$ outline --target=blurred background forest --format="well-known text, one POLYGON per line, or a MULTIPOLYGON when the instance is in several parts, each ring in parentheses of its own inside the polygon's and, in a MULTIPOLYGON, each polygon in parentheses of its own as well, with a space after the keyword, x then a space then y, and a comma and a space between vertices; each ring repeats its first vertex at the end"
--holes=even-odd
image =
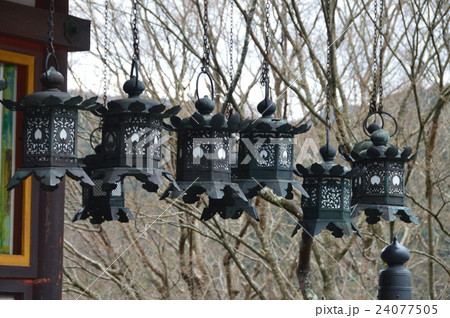
MULTIPOLYGON (((236 220, 223 220, 217 217, 206 222, 200 221, 203 203, 188 205, 179 200, 159 201, 159 194, 148 193, 132 178, 126 182, 126 203, 137 219, 129 223, 106 222, 101 225, 92 225, 86 221, 70 222, 81 205, 80 187, 73 182, 67 181, 64 265, 64 299, 377 299, 378 271, 384 267, 379 254, 395 234, 412 254, 406 265, 413 275, 413 299, 449 299, 449 187, 448 154, 450 81, 449 58, 450 5, 447 1, 387 0, 385 12, 384 53, 384 109, 397 117, 399 133, 390 141, 401 149, 409 145, 419 152, 417 158, 406 166, 407 202, 418 218, 419 225, 406 224, 399 220, 392 224, 382 221, 375 225, 367 225, 362 214, 356 221, 363 235, 336 239, 327 231, 311 239, 291 235, 297 219, 302 217, 299 192, 291 202, 276 197, 268 190, 263 190, 255 200, 261 219, 259 223, 246 216, 236 220)), ((324 109, 325 104, 327 35, 324 16, 325 1, 270 0, 270 48, 269 52, 272 98, 278 106, 277 115, 295 124, 312 120, 314 128, 297 140, 296 161, 306 166, 319 159, 317 148, 325 142, 324 109)), ((202 52, 202 20, 203 2, 196 0, 139 0, 141 77, 146 86, 145 96, 173 105, 183 105, 182 118, 193 113, 195 76, 200 71, 202 52)), ((372 83, 373 17, 373 1, 330 0, 332 93, 332 145, 346 144, 349 148, 364 138, 362 121, 368 112, 372 83)), ((259 82, 264 46, 264 1, 209 0, 212 75, 215 83, 217 111, 223 111, 230 88, 230 68, 233 74, 232 105, 242 118, 257 117, 256 106, 263 96, 263 89, 259 82), (230 43, 230 23, 233 16, 233 37, 230 43), (233 68, 229 61, 231 51, 233 59, 233 68)), ((77 0, 71 2, 71 14, 91 20, 91 52, 70 54, 69 89, 85 96, 102 95, 102 59, 106 60, 108 79, 108 100, 123 96, 121 86, 130 74, 132 49, 131 4, 109 0, 109 31, 105 43, 104 19, 105 1, 77 0), (104 44, 109 43, 109 54, 104 54, 104 44)), ((83 114, 79 133, 80 157, 93 152, 89 145, 90 132, 100 124, 93 115, 83 114)), ((172 134, 164 146, 167 154, 165 168, 174 172, 175 164, 176 136, 172 134)))

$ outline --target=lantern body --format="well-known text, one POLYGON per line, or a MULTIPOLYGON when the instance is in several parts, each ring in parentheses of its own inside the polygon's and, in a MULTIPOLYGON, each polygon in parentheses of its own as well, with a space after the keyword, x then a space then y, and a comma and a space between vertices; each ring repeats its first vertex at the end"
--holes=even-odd
POLYGON ((23 133, 25 137, 23 145, 23 167, 29 168, 36 167, 77 167, 77 130, 78 112, 76 108, 71 106, 57 105, 50 105, 52 106, 28 107, 24 109, 24 120, 23 133))
POLYGON ((3 105, 11 110, 24 112, 23 139, 23 168, 18 169, 7 186, 9 190, 17 186, 22 181, 33 173, 44 190, 55 190, 66 173, 71 177, 86 185, 94 185, 83 169, 77 167, 77 144, 78 110, 94 110, 101 106, 95 102, 97 96, 83 102, 82 96, 73 96, 58 89, 64 82, 64 77, 51 66, 48 71, 41 76, 41 81, 46 88, 45 91, 33 93, 24 97, 20 103, 4 100, 3 105))
POLYGON ((258 105, 258 110, 263 116, 256 120, 250 120, 248 119, 241 123, 239 130, 240 136, 238 158, 237 180, 247 197, 251 198, 257 195, 258 191, 265 187, 271 188, 276 195, 291 199, 293 198, 293 187, 299 188, 303 195, 308 196, 301 185, 298 181, 293 180, 293 169, 294 139, 295 135, 307 132, 311 126, 310 124, 304 124, 297 127, 290 125, 287 121, 275 118, 273 116, 277 106, 267 98, 258 105))
POLYGON ((353 206, 352 211, 352 215, 356 216, 361 211, 365 211, 368 224, 376 224, 382 218, 388 221, 393 221, 398 217, 403 221, 407 223, 418 223, 416 218, 410 208, 404 206, 405 187, 404 172, 404 164, 413 159, 415 155, 411 156, 412 150, 409 146, 402 151, 393 145, 388 143, 390 138, 389 134, 382 129, 378 124, 374 123, 368 127, 371 139, 357 143, 351 153, 347 154, 340 150, 346 160, 352 163, 352 167, 358 167, 365 172, 352 180, 353 197, 352 202, 353 206))
MULTIPOLYGON (((177 153, 178 157, 177 162, 177 180, 190 181, 208 181, 231 182, 230 149, 230 132, 226 130, 216 130, 211 127, 198 130, 192 130, 188 129, 178 134, 177 153)), ((210 118, 205 119, 210 121, 210 118)))
POLYGON ((139 98, 145 88, 142 82, 138 81, 133 75, 123 86, 124 91, 130 96, 125 99, 115 100, 108 103, 108 108, 102 107, 93 113, 103 118, 102 135, 102 145, 101 156, 105 159, 101 166, 93 172, 93 178, 103 180, 103 191, 111 191, 127 176, 133 176, 143 183, 142 187, 150 192, 156 192, 163 181, 163 177, 173 181, 172 175, 161 168, 161 156, 163 119, 176 114, 181 108, 176 106, 166 110, 166 106, 156 101, 139 98))
POLYGON ((297 166, 296 174, 303 177, 303 186, 309 197, 302 196, 301 206, 303 211, 303 219, 299 223, 295 229, 293 235, 302 227, 309 235, 313 236, 319 234, 324 227, 330 230, 335 237, 341 237, 345 234, 351 236, 354 230, 359 236, 360 234, 355 223, 350 220, 351 208, 351 179, 356 175, 360 174, 359 168, 351 170, 332 161, 337 151, 328 144, 319 150, 324 160, 323 164, 315 163, 311 166, 306 168, 299 164, 297 166))
POLYGON ((230 159, 233 140, 232 133, 237 131, 240 119, 239 114, 233 114, 228 120, 221 114, 210 115, 214 108, 214 102, 206 96, 196 101, 197 112, 191 117, 182 119, 175 116, 171 118, 172 128, 178 132, 177 147, 177 175, 176 180, 179 187, 178 190, 172 183, 160 198, 163 199, 168 197, 175 199, 182 196, 185 203, 193 204, 199 200, 202 193, 206 193, 209 200, 209 205, 203 209, 202 219, 207 220, 211 218, 217 213, 223 218, 232 218, 235 214, 233 208, 226 209, 225 204, 233 204, 235 200, 247 203, 247 199, 238 185, 231 180, 231 166, 230 159))
POLYGON ((361 176, 353 180, 353 203, 364 202, 370 204, 395 205, 404 205, 404 161, 386 158, 375 161, 371 160, 360 160, 359 165, 366 168, 365 173, 361 176))
POLYGON ((106 161, 104 162, 110 167, 131 167, 150 171, 154 168, 159 170, 161 158, 161 151, 162 119, 147 113, 128 113, 122 112, 116 113, 110 112, 104 116, 104 120, 102 132, 103 150, 103 155, 106 161))

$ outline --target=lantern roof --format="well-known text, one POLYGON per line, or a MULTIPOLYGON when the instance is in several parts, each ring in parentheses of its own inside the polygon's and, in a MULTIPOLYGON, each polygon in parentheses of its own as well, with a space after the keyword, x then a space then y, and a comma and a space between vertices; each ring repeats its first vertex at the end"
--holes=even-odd
POLYGON ((307 123, 297 126, 298 127, 292 125, 283 119, 276 118, 272 115, 276 112, 276 104, 271 101, 267 96, 266 98, 259 103, 257 107, 258 112, 261 114, 261 117, 255 120, 253 119, 245 119, 239 126, 239 130, 241 133, 252 132, 275 132, 291 134, 299 134, 307 132, 311 127, 311 123, 307 123))
POLYGON ((108 103, 108 108, 103 107, 97 110, 96 115, 101 116, 120 113, 149 113, 156 117, 167 118, 176 114, 180 111, 181 107, 177 105, 166 110, 166 106, 160 102, 150 99, 146 99, 139 97, 145 89, 144 84, 135 76, 131 76, 131 78, 124 83, 123 88, 124 92, 128 94, 128 98, 113 100, 108 103))
POLYGON ((409 162, 415 158, 416 154, 411 156, 412 150, 411 146, 405 147, 402 151, 394 145, 389 143, 390 137, 389 133, 382 129, 378 124, 374 122, 368 127, 368 131, 370 134, 370 140, 365 140, 356 144, 350 154, 344 154, 341 148, 340 151, 341 153, 347 161, 352 162, 368 159, 374 160, 375 159, 388 159, 409 162))
POLYGON ((227 119, 223 114, 219 113, 212 115, 211 114, 215 107, 214 102, 207 96, 202 97, 204 98, 199 99, 194 103, 197 110, 191 117, 181 119, 179 116, 172 116, 170 120, 174 130, 194 130, 211 129, 223 131, 237 132, 239 127, 240 117, 238 113, 234 113, 227 119))
POLYGON ((310 166, 306 168, 302 164, 297 164, 296 168, 298 168, 293 172, 297 175, 301 177, 324 177, 328 176, 333 177, 339 177, 354 178, 362 172, 360 168, 356 167, 351 170, 348 168, 334 162, 334 158, 337 152, 335 148, 328 144, 321 147, 319 151, 324 161, 323 163, 315 163, 310 166))
POLYGON ((5 100, 1 101, 4 106, 9 109, 15 111, 23 110, 28 107, 59 106, 69 106, 77 108, 80 110, 94 110, 102 106, 96 102, 97 98, 96 96, 84 101, 81 96, 74 96, 66 92, 62 92, 60 89, 64 82, 64 76, 56 70, 52 65, 48 70, 41 75, 40 80, 46 89, 43 91, 32 93, 23 97, 19 103, 9 100, 5 100))

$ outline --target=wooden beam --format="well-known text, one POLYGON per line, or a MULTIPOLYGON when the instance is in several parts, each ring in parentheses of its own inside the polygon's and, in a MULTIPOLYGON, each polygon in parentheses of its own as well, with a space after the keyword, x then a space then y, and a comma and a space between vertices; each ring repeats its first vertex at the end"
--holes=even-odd
MULTIPOLYGON (((18 39, 43 44, 47 41, 47 33, 48 27, 47 22, 49 14, 49 10, 31 7, 0 0, 0 35, 14 39, 18 39)), ((54 17, 54 42, 55 46, 71 51, 88 51, 90 48, 90 21, 78 18, 73 16, 55 12, 54 17)))

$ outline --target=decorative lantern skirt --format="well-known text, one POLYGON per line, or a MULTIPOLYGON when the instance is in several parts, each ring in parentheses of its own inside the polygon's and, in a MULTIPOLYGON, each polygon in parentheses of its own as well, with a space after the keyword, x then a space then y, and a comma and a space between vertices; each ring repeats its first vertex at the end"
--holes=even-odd
POLYGON ((393 145, 388 143, 390 138, 389 134, 385 131, 376 123, 372 123, 367 130, 370 134, 370 140, 363 141, 355 145, 353 151, 349 154, 344 153, 341 146, 340 151, 346 160, 352 163, 353 167, 358 167, 364 170, 363 174, 353 179, 352 184, 353 192, 352 207, 352 216, 357 216, 360 211, 364 211, 367 217, 366 220, 369 224, 375 224, 382 218, 388 221, 394 221, 398 217, 403 221, 407 223, 418 223, 416 218, 412 211, 409 207, 404 206, 405 185, 404 174, 404 164, 413 159, 415 155, 411 156, 412 150, 409 146, 402 151, 393 145))
POLYGON ((315 163, 307 169, 298 163, 296 174, 304 178, 303 186, 310 197, 302 197, 303 220, 301 220, 294 230, 293 235, 302 227, 309 235, 314 236, 320 233, 324 227, 330 230, 335 237, 341 237, 345 234, 352 235, 354 230, 360 237, 361 235, 355 223, 350 219, 351 207, 351 179, 362 172, 357 168, 351 170, 334 162, 333 160, 336 154, 336 150, 329 145, 321 147, 320 152, 324 160, 321 164, 315 163))
POLYGON ((252 205, 251 199, 244 200, 238 195, 230 187, 226 186, 224 189, 224 194, 223 198, 219 199, 214 199, 210 198, 208 206, 204 208, 201 218, 201 220, 207 221, 217 214, 224 219, 238 219, 245 212, 249 216, 258 221, 259 221, 259 216, 256 210, 252 205))
POLYGON ((36 92, 26 96, 18 103, 6 100, 1 101, 4 106, 11 110, 24 112, 23 138, 23 167, 17 170, 7 186, 8 191, 12 189, 25 179, 33 174, 40 183, 43 189, 51 191, 56 189, 65 174, 76 180, 80 180, 83 185, 94 185, 83 169, 77 166, 77 144, 78 110, 94 110, 101 106, 95 102, 97 96, 82 102, 82 96, 72 96, 58 89, 64 82, 64 77, 51 66, 48 71, 41 76, 41 81, 46 88, 44 92, 36 92))

